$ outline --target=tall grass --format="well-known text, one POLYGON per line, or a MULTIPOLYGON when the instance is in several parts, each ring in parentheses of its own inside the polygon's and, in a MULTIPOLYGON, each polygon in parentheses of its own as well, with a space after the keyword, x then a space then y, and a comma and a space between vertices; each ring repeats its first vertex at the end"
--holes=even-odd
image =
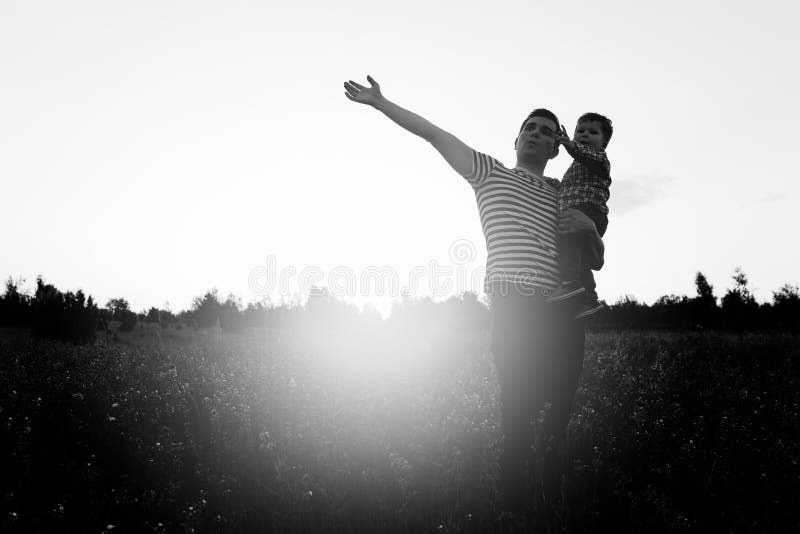
MULTIPOLYGON (((263 331, 237 335, 207 335, 169 329, 141 329, 115 343, 104 339, 84 348, 19 338, 0 342, 0 490, 0 523, 4 532, 102 531, 112 524, 117 531, 184 532, 501 532, 500 507, 496 486, 498 449, 501 443, 497 387, 485 332, 431 331, 423 335, 387 330, 375 333, 263 331)), ((554 532, 782 531, 800 527, 800 443, 797 394, 800 337, 782 336, 624 332, 589 334, 585 363, 566 442, 552 450, 536 449, 531 481, 535 488, 556 479, 558 492, 534 491, 537 498, 530 528, 554 532)))

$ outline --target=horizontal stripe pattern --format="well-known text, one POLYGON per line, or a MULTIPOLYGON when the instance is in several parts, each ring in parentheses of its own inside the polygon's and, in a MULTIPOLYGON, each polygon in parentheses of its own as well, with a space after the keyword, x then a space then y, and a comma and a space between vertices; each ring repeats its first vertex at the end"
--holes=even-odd
POLYGON ((558 284, 558 267, 556 250, 558 205, 558 182, 520 169, 509 169, 488 155, 473 151, 473 163, 471 172, 463 176, 474 189, 487 248, 486 287, 488 292, 492 283, 503 282, 532 287, 551 289, 558 284))

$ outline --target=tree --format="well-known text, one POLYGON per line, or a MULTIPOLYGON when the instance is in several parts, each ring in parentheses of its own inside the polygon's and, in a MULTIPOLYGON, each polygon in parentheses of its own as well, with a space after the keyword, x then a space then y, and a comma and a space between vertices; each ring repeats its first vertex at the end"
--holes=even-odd
POLYGON ((757 328, 758 308, 758 304, 748 288, 748 278, 741 268, 737 266, 732 277, 734 284, 722 298, 722 313, 726 328, 739 331, 749 329, 757 328))
POLYGON ((712 301, 716 304, 716 299, 713 293, 713 287, 702 272, 698 271, 695 278, 695 282, 697 294, 697 298, 708 301, 712 301))
POLYGON ((773 292, 773 301, 772 305, 774 322, 773 320, 773 326, 782 329, 794 331, 800 331, 800 289, 796 286, 785 284, 777 292, 773 292))
POLYGON ((122 298, 114 298, 107 301, 106 308, 111 309, 112 320, 121 321, 124 313, 130 311, 129 303, 126 299, 122 298))
POLYGON ((31 300, 27 294, 20 292, 19 287, 24 283, 24 279, 20 278, 15 281, 9 276, 5 285, 5 292, 0 299, 0 324, 12 324, 16 325, 28 323, 29 319, 30 302, 31 300))
POLYGON ((695 278, 695 282, 697 295, 690 303, 691 315, 692 322, 695 327, 704 328, 710 328, 716 325, 718 318, 718 308, 716 298, 713 292, 713 287, 708 281, 703 273, 698 271, 695 278))
POLYGON ((221 329, 226 332, 240 332, 244 326, 241 300, 232 294, 229 294, 224 303, 220 304, 220 311, 219 316, 221 329))
POLYGON ((73 342, 84 343, 90 341, 95 338, 98 322, 98 310, 91 296, 87 299, 82 291, 63 293, 50 284, 45 284, 41 276, 37 278, 37 287, 32 303, 32 333, 34 337, 49 337, 73 342))
POLYGON ((205 293, 203 296, 195 297, 192 307, 192 316, 196 325, 201 328, 208 328, 217 324, 222 306, 219 300, 217 289, 213 288, 205 293))
POLYGON ((160 310, 152 306, 147 313, 145 319, 145 323, 160 323, 160 310))

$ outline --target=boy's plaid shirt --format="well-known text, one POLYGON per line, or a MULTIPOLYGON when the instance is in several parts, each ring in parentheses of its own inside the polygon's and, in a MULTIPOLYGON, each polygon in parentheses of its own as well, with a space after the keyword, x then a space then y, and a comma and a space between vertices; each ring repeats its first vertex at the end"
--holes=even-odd
POLYGON ((575 149, 569 154, 575 159, 566 172, 559 188, 559 209, 564 210, 580 204, 593 204, 607 214, 608 210, 607 204, 610 194, 610 163, 604 150, 577 143, 574 144, 575 149))

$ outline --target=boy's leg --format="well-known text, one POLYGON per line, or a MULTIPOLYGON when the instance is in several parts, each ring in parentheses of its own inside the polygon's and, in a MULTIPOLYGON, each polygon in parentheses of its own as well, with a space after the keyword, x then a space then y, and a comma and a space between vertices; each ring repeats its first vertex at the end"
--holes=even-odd
MULTIPOLYGON (((594 276, 591 269, 587 265, 581 264, 579 268, 580 272, 580 284, 586 289, 582 296, 583 304, 576 317, 583 317, 597 312, 603 307, 598 301, 598 296, 595 290, 596 286, 594 276)), ((601 238, 605 233, 609 222, 606 214, 596 206, 589 204, 584 204, 575 207, 578 209, 593 221, 601 238)), ((580 242, 582 247, 588 247, 588 240, 584 239, 580 242)))
POLYGON ((554 303, 565 301, 583 293, 584 289, 580 283, 581 275, 581 267, 582 245, 581 239, 572 233, 559 236, 558 247, 558 258, 561 283, 547 299, 547 302, 554 303))
MULTIPOLYGON (((585 275, 586 270, 583 265, 582 258, 582 252, 586 247, 587 240, 575 235, 564 234, 559 236, 559 264, 562 282, 576 283, 580 285, 584 281, 589 281, 585 275)), ((597 207, 591 204, 579 204, 574 207, 593 221, 600 236, 604 235, 607 228, 608 220, 607 215, 597 207)), ((592 291, 595 286, 593 276, 590 282, 592 291)))
POLYGON ((561 279, 564 284, 572 284, 580 282, 581 277, 582 252, 583 246, 582 240, 574 234, 566 234, 559 236, 558 249, 558 257, 561 279))
MULTIPOLYGON (((603 213, 598 207, 590 204, 583 204, 575 207, 593 221, 600 236, 603 237, 606 231, 608 223, 608 219, 607 214, 603 213)), ((596 283, 592 271, 588 266, 581 264, 579 267, 580 273, 579 277, 581 284, 586 288, 585 297, 586 301, 596 302, 598 298, 596 291, 596 283)), ((587 245, 587 240, 582 240, 580 244, 585 248, 587 245)))

